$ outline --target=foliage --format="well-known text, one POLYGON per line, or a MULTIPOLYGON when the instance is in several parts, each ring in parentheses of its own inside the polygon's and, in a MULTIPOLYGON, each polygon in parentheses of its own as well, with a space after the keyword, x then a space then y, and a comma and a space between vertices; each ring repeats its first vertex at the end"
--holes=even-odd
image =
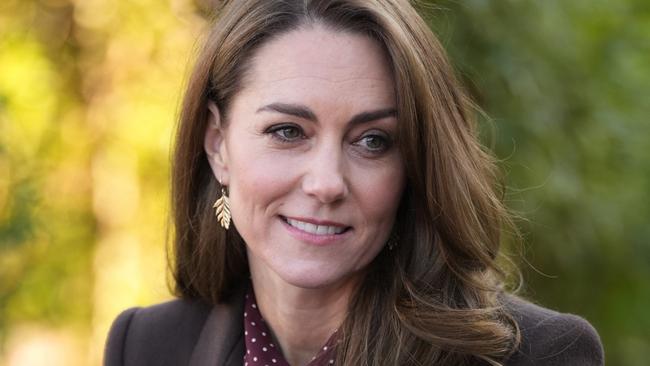
POLYGON ((478 103, 491 118, 486 129, 497 154, 502 159, 509 191, 507 196, 508 204, 526 218, 524 252, 528 262, 520 265, 525 275, 525 294, 547 306, 582 315, 596 326, 605 345, 608 364, 641 365, 650 340, 650 286, 647 280, 650 276, 650 227, 646 224, 650 213, 650 134, 648 92, 650 81, 650 7, 646 1, 544 1, 477 1, 439 2, 431 14, 431 21, 478 103))

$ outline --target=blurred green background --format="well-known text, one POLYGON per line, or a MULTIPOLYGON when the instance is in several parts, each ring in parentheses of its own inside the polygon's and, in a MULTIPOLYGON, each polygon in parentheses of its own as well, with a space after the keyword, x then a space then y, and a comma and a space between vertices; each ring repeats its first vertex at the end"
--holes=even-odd
MULTIPOLYGON (((1 0, 0 5, 0 365, 76 365, 99 364, 108 326, 120 310, 130 306, 151 304, 168 298, 164 257, 168 209, 169 146, 192 51, 203 28, 207 0, 1 0)), ((485 141, 501 159, 508 186, 507 204, 529 220, 520 222, 525 239, 519 263, 525 278, 524 294, 547 307, 583 315, 598 329, 606 349, 607 365, 646 365, 650 341, 650 127, 650 2, 643 0, 420 1, 469 91, 491 119, 484 122, 485 141)))

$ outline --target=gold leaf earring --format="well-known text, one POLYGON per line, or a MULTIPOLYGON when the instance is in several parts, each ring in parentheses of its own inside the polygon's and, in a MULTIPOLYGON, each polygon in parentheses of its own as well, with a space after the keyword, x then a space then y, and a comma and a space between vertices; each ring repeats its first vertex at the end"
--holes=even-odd
POLYGON ((386 245, 387 245, 389 251, 391 251, 398 245, 399 241, 399 235, 397 234, 394 231, 391 233, 386 245))
POLYGON ((222 185, 221 190, 221 198, 217 199, 213 207, 215 210, 215 214, 219 223, 224 229, 228 230, 231 221, 230 204, 227 194, 226 190, 222 185))

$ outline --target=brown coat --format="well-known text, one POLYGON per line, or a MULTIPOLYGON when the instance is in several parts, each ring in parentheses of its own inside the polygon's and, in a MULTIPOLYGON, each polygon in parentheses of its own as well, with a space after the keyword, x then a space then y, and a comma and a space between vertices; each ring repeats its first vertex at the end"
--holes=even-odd
MULTIPOLYGON (((145 308, 132 308, 124 311, 114 322, 109 334, 105 350, 104 366, 188 365, 193 366, 241 366, 245 348, 243 334, 243 293, 232 297, 232 301, 212 308, 198 301, 176 300, 145 308)), ((508 306, 518 322, 522 333, 522 343, 518 350, 504 365, 511 366, 535 365, 552 366, 567 365, 576 366, 604 365, 603 349, 597 332, 587 321, 575 315, 563 314, 537 306, 514 296, 508 296, 508 306)))

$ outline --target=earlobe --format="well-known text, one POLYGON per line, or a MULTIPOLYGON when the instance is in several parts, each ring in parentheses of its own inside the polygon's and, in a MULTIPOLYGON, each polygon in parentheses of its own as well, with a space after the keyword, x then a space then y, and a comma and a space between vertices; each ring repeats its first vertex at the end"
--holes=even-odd
POLYGON ((225 141, 224 130, 221 124, 221 121, 219 109, 213 101, 208 101, 207 107, 208 109, 208 117, 204 140, 204 148, 210 165, 214 175, 222 185, 228 185, 228 180, 227 157, 226 157, 224 141, 225 141))

